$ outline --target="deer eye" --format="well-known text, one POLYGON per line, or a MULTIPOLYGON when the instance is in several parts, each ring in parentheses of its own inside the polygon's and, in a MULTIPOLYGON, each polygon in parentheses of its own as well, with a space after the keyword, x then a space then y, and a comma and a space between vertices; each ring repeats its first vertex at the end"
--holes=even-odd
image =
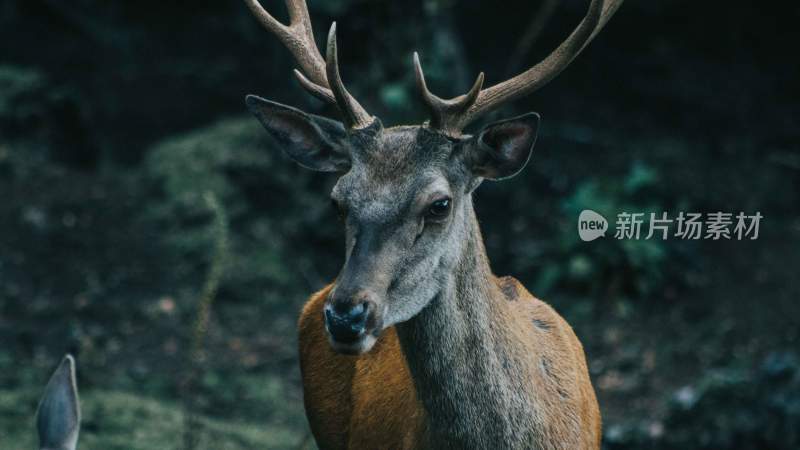
POLYGON ((428 217, 434 219, 438 219, 440 220, 446 218, 449 213, 452 203, 450 198, 444 197, 446 198, 441 198, 431 203, 428 209, 427 214, 428 217))

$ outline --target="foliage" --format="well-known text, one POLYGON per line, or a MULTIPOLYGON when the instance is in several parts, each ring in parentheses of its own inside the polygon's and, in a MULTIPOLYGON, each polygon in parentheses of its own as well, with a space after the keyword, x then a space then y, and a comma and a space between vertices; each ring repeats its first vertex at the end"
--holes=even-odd
MULTIPOLYGON (((119 450, 146 450, 170 448, 181 448, 181 435, 182 419, 181 408, 172 402, 114 391, 93 391, 81 396, 82 422, 79 448, 119 450)), ((297 430, 280 423, 266 423, 262 421, 255 423, 199 417, 200 450, 240 450, 256 448, 267 449, 282 449, 295 447, 299 441, 297 430)), ((0 444, 6 450, 23 450, 36 448, 35 430, 30 410, 35 408, 39 390, 0 391, 0 438, 0 444)))
POLYGON ((334 230, 319 225, 331 220, 323 192, 311 192, 320 180, 288 163, 279 150, 266 142, 257 122, 251 119, 227 120, 207 130, 202 130, 158 144, 150 153, 145 164, 146 173, 156 192, 142 214, 164 231, 164 241, 176 263, 175 267, 181 276, 197 275, 197 270, 205 265, 207 251, 214 243, 213 230, 202 192, 212 192, 225 207, 232 230, 229 268, 222 287, 228 294, 244 298, 264 298, 268 301, 276 301, 279 294, 306 284, 304 272, 316 286, 320 281, 310 254, 313 242, 331 240, 334 230), (289 268, 285 262, 291 259, 301 272, 289 268), (309 243, 309 247, 299 245, 300 241, 309 243))
POLYGON ((796 449, 800 443, 800 367, 796 353, 790 352, 776 352, 771 354, 754 370, 731 367, 710 372, 695 383, 678 389, 669 401, 663 423, 645 423, 612 427, 606 434, 607 449, 612 450, 650 448, 664 450, 689 448, 703 450, 796 449))
MULTIPOLYGON (((556 282, 574 288, 582 286, 591 294, 602 297, 623 295, 638 298, 646 297, 661 287, 665 277, 664 262, 675 256, 668 253, 669 249, 662 240, 614 240, 613 225, 618 212, 643 212, 646 217, 649 213, 664 210, 660 205, 649 203, 642 198, 653 199, 641 194, 657 182, 656 171, 640 162, 632 165, 628 174, 618 179, 601 179, 597 177, 581 182, 572 194, 563 201, 564 216, 576 221, 581 211, 589 209, 598 212, 609 220, 609 229, 605 238, 594 245, 585 245, 579 238, 575 227, 562 227, 556 238, 550 261, 555 261, 542 274, 537 286, 548 292, 556 282)), ((647 234, 646 225, 642 230, 642 239, 647 234)))

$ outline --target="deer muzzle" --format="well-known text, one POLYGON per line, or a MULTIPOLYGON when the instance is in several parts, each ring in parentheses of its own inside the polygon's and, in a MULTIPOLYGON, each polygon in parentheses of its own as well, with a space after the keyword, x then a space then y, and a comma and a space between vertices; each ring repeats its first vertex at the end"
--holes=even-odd
POLYGON ((342 289, 334 289, 324 308, 324 321, 329 340, 334 350, 346 354, 359 354, 368 351, 372 346, 382 327, 378 305, 373 294, 368 291, 362 290, 351 294, 342 289))

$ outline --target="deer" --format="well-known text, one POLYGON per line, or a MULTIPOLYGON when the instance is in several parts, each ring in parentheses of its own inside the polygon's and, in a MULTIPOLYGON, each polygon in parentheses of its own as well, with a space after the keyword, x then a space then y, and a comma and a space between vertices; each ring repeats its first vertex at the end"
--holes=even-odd
POLYGON ((40 443, 39 450, 76 450, 81 418, 80 404, 77 390, 74 358, 70 355, 66 355, 53 373, 45 388, 36 413, 36 424, 40 443))
POLYGON ((418 53, 412 55, 418 94, 430 117, 423 124, 384 127, 380 119, 369 114, 346 88, 339 71, 336 22, 330 26, 324 59, 315 42, 308 8, 304 0, 285 0, 290 23, 279 22, 256 0, 244 0, 255 18, 288 49, 299 67, 293 73, 306 92, 338 109, 342 120, 326 118, 250 94, 245 102, 272 140, 291 160, 308 169, 335 173, 338 177, 329 197, 344 226, 345 261, 335 280, 308 299, 298 321, 299 356, 306 414, 314 438, 320 449, 600 449, 601 416, 581 343, 568 323, 551 306, 534 296, 514 277, 493 275, 474 208, 473 193, 484 180, 502 180, 517 175, 530 160, 541 118, 535 112, 491 123, 469 133, 466 128, 477 119, 511 101, 532 94, 563 71, 608 22, 623 0, 592 0, 582 21, 552 53, 520 74, 485 89, 482 72, 467 93, 451 98, 442 98, 429 91, 418 53))

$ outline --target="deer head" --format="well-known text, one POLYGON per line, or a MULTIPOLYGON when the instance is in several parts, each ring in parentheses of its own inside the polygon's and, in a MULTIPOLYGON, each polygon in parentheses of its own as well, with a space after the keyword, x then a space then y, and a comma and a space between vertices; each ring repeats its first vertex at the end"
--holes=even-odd
POLYGON ((40 450, 76 450, 80 424, 80 409, 75 374, 75 362, 71 355, 66 355, 51 377, 46 387, 38 408, 36 416, 36 421, 40 444, 40 450))
POLYGON ((429 91, 417 53, 413 59, 419 95, 430 113, 430 120, 421 125, 385 128, 379 119, 368 114, 346 89, 339 73, 335 23, 331 26, 324 60, 316 46, 305 0, 286 0, 291 24, 278 23, 256 0, 244 0, 261 23, 289 48, 301 69, 294 72, 301 85, 313 95, 336 106, 342 117, 342 122, 318 116, 250 95, 245 103, 289 157, 308 169, 341 173, 330 196, 346 227, 346 261, 325 306, 325 324, 332 347, 339 352, 358 354, 369 350, 383 329, 413 317, 436 297, 457 266, 474 219, 470 193, 485 179, 498 180, 517 175, 529 160, 538 131, 539 115, 532 113, 486 125, 474 134, 463 133, 466 127, 484 114, 512 100, 533 93, 563 70, 598 32, 621 4, 621 0, 593 0, 585 17, 567 39, 544 60, 511 79, 485 89, 482 72, 467 94, 444 100, 429 91))

